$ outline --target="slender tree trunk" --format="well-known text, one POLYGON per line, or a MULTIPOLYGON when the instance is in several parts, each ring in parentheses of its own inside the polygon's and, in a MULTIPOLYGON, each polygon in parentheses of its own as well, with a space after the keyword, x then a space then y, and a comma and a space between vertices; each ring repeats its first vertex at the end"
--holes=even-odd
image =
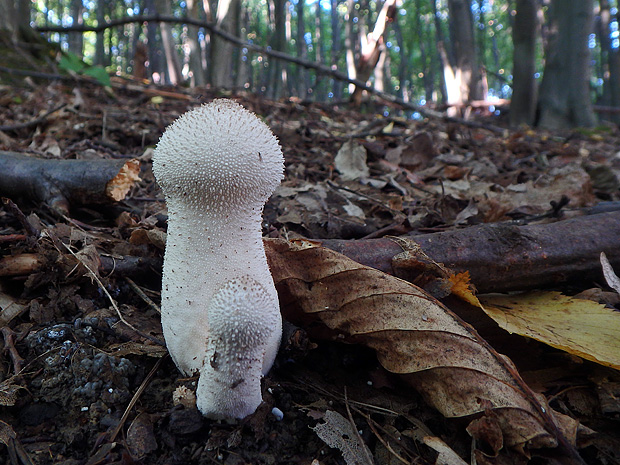
MULTIPOLYGON (((206 83, 206 75, 202 60, 202 51, 198 35, 200 29, 196 26, 188 25, 188 36, 189 60, 188 64, 190 76, 190 86, 204 86, 206 83)), ((186 0, 187 6, 188 16, 193 19, 200 19, 200 2, 197 0, 186 0)))
MULTIPOLYGON (((372 33, 368 34, 362 44, 362 48, 357 65, 357 78, 362 81, 367 81, 375 69, 378 63, 385 46, 384 41, 384 37, 388 24, 393 21, 397 11, 395 0, 385 0, 375 23, 372 33)), ((356 87, 351 98, 355 105, 360 105, 362 100, 363 90, 356 87)))
MULTIPOLYGON (((480 83, 480 68, 474 35, 472 15, 470 1, 466 0, 448 0, 449 10, 449 18, 453 59, 448 63, 444 63, 444 73, 448 97, 448 105, 459 107, 471 100, 482 99, 482 95, 480 83)), ((459 111, 454 107, 448 108, 448 114, 453 116, 459 111)))
POLYGON ((537 22, 538 14, 538 0, 516 0, 516 14, 514 19, 513 36, 514 49, 513 54, 513 90, 510 108, 510 122, 513 127, 522 124, 533 125, 535 116, 537 93, 535 77, 536 42, 538 26, 537 22))
MULTIPOLYGON (((347 0, 347 14, 345 18, 345 42, 346 54, 347 74, 350 79, 357 79, 357 73, 355 64, 356 46, 359 43, 358 36, 355 32, 355 18, 357 17, 354 0, 347 0)), ((349 84, 348 89, 351 95, 354 91, 355 87, 353 84, 349 84)))
MULTIPOLYGON (((603 93, 602 104, 613 107, 620 107, 620 53, 617 47, 613 48, 611 38, 612 30, 611 25, 615 21, 611 13, 610 4, 609 0, 600 0, 600 8, 597 20, 597 32, 601 45, 603 72, 603 93)), ((617 123, 620 123, 620 114, 615 113, 605 117, 617 123)))
MULTIPOLYGON (((305 1, 298 1, 296 6, 297 24, 296 45, 297 55, 303 59, 307 59, 307 45, 305 39, 306 28, 305 27, 305 1)), ((307 90, 309 86, 307 80, 308 73, 306 69, 302 67, 297 67, 297 94, 302 100, 306 98, 307 90)))
MULTIPOLYGON (((400 50, 399 55, 399 64, 397 72, 399 82, 398 93, 403 101, 409 102, 410 98, 408 90, 410 78, 409 63, 409 55, 408 50, 410 50, 409 44, 405 44, 402 32, 401 24, 397 15, 393 23, 394 30, 397 44, 400 50)), ((418 41, 421 51, 421 58, 423 63, 425 63, 426 59, 423 42, 419 33, 420 31, 420 19, 415 14, 416 18, 415 29, 416 27, 418 41)))
MULTIPOLYGON (((211 39, 211 44, 209 65, 210 79, 212 86, 219 88, 231 88, 234 81, 232 80, 233 66, 233 44, 218 36, 212 34, 211 39)), ((237 36, 240 18, 238 17, 240 0, 219 0, 215 9, 215 21, 217 26, 224 31, 237 36)))
MULTIPOLYGON (((251 89, 252 79, 251 56, 249 50, 239 49, 237 55, 236 88, 243 89, 251 89)), ((237 15, 240 19, 237 35, 241 36, 241 29, 249 30, 249 16, 247 10, 241 1, 237 4, 238 10, 237 15)))
MULTIPOLYGON (((147 22, 147 42, 146 57, 148 57, 148 68, 147 70, 149 78, 154 82, 161 82, 161 75, 163 71, 162 60, 162 52, 157 37, 157 24, 154 22, 147 22)), ((144 9, 144 14, 156 14, 155 0, 145 0, 144 9)), ((142 58, 142 52, 139 57, 142 58)))
MULTIPOLYGON (((105 66, 106 59, 105 46, 105 31, 102 30, 96 33, 95 54, 94 60, 94 64, 97 65, 105 66)), ((97 23, 101 24, 105 22, 105 0, 97 0, 96 7, 96 15, 97 23)))
MULTIPOLYGON (((166 77, 168 83, 175 85, 182 81, 181 68, 178 53, 177 55, 176 46, 172 33, 172 27, 170 23, 163 23, 159 23, 162 44, 163 46, 166 65, 166 77)), ((155 0, 156 8, 159 14, 170 16, 171 14, 171 3, 167 0, 155 0)))
MULTIPOLYGON (((82 58, 83 48, 83 34, 79 32, 68 33, 68 51, 82 58)), ((70 13, 73 25, 83 25, 83 14, 84 10, 82 0, 71 0, 70 9, 70 13)))
MULTIPOLYGON (((271 47, 275 50, 281 51, 285 51, 286 47, 286 27, 285 0, 269 0, 270 7, 272 11, 273 28, 270 43, 271 47)), ((271 58, 269 61, 269 82, 267 91, 267 95, 271 98, 279 98, 283 93, 287 86, 287 79, 286 68, 282 61, 277 59, 271 58)))
MULTIPOLYGON (((331 64, 333 68, 338 69, 340 58, 342 52, 341 21, 338 15, 338 6, 340 2, 337 0, 331 0, 331 21, 332 43, 331 64)), ((343 87, 344 85, 342 81, 338 80, 333 80, 332 89, 334 100, 338 101, 342 99, 343 87)))
POLYGON ((448 92, 447 76, 451 75, 451 69, 450 60, 447 53, 442 25, 438 13, 436 1, 431 1, 432 5, 435 29, 437 57, 440 58, 437 60, 441 68, 440 71, 440 79, 441 103, 444 104, 449 101, 448 92))
MULTIPOLYGON (((323 29, 323 25, 322 10, 320 4, 320 0, 317 0, 315 10, 315 60, 322 64, 326 63, 325 56, 325 48, 323 42, 324 38, 323 29)), ((324 81, 321 80, 321 76, 317 73, 315 73, 314 99, 317 101, 324 101, 326 96, 324 81)))
POLYGON ((579 126, 588 127, 594 125, 596 120, 592 108, 589 85, 590 73, 590 51, 588 45, 589 34, 593 31, 593 0, 552 0, 549 12, 550 29, 549 46, 545 52, 546 58, 543 80, 541 85, 538 106, 539 117, 538 126, 546 128, 565 128, 579 126))

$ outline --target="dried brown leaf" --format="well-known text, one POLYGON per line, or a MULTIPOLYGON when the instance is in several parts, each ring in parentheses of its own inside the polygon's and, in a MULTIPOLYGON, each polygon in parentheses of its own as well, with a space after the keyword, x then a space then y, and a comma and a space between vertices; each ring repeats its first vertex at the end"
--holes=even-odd
POLYGON ((503 444, 520 449, 560 446, 572 450, 548 410, 525 383, 507 358, 499 354, 470 327, 434 298, 410 283, 357 263, 336 252, 304 242, 293 243, 280 240, 269 240, 264 242, 285 317, 294 323, 305 327, 311 335, 366 345, 376 350, 379 361, 388 371, 401 374, 405 380, 418 389, 434 407, 447 417, 481 416, 492 413, 503 434, 503 444))

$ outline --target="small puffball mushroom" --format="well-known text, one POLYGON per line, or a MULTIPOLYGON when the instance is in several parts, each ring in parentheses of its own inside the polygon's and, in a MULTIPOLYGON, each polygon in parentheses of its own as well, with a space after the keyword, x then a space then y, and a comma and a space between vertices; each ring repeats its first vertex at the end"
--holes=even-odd
POLYGON ((261 235, 261 218, 264 204, 283 178, 283 156, 277 140, 268 127, 253 114, 231 100, 219 99, 185 113, 166 129, 157 146, 153 158, 153 171, 166 199, 169 216, 162 285, 162 326, 169 352, 180 371, 187 375, 198 372, 197 406, 205 416, 221 419, 242 418, 254 412, 262 400, 260 380, 270 369, 277 353, 282 331, 277 293, 267 263, 261 235))

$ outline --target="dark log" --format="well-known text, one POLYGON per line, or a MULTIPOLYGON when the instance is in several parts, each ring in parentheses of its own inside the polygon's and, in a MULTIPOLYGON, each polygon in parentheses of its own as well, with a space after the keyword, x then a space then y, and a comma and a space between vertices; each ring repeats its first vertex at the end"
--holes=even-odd
MULTIPOLYGON (((593 282, 604 284, 599 258, 601 251, 605 253, 616 270, 620 270, 620 211, 578 217, 554 223, 520 226, 501 224, 486 224, 465 229, 429 234, 408 236, 410 240, 415 241, 430 258, 458 272, 469 271, 472 282, 479 292, 502 292, 571 284, 591 286, 593 282)), ((361 263, 395 275, 407 280, 415 279, 414 270, 394 264, 393 257, 404 251, 397 241, 387 238, 362 240, 323 240, 322 244, 361 263)))
POLYGON ((18 153, 0 151, 0 195, 16 200, 20 198, 46 204, 58 215, 68 215, 70 205, 94 204, 109 203, 123 199, 138 178, 140 167, 138 160, 106 159, 86 160, 42 159, 18 153))

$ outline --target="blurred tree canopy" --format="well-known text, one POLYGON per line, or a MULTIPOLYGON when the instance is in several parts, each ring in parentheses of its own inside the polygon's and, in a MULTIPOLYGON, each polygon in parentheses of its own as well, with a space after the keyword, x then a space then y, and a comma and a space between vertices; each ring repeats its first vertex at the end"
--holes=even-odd
POLYGON ((34 29, 69 56, 82 59, 87 66, 102 65, 109 74, 147 80, 161 84, 197 86, 209 85, 226 89, 244 89, 273 98, 298 98, 303 100, 336 101, 353 97, 357 104, 370 88, 414 105, 444 111, 451 115, 467 116, 471 111, 497 113, 508 108, 513 95, 510 121, 513 126, 524 124, 551 127, 591 126, 599 120, 620 121, 620 44, 617 0, 330 0, 182 0, 169 2, 160 0, 34 0, 29 3, 16 0, 0 0, 0 28, 6 41, 26 40, 34 29))

